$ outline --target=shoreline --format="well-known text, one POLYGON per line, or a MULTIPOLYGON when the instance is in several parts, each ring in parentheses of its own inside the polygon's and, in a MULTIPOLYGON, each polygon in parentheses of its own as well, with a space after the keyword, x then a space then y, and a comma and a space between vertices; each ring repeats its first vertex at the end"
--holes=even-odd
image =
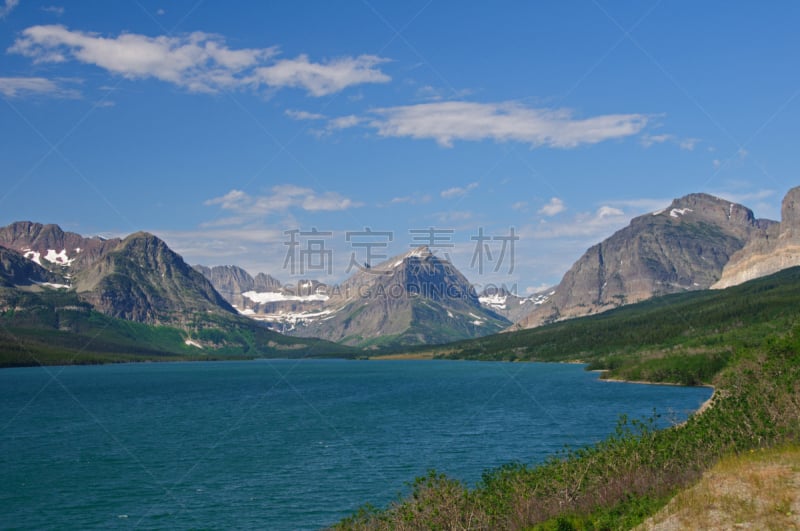
MULTIPOLYGON (((652 382, 641 380, 627 380, 619 378, 605 378, 599 377, 597 381, 605 382, 629 384, 650 385, 676 386, 681 387, 699 387, 710 388, 712 392, 708 399, 703 402, 698 409, 693 412, 689 417, 701 414, 712 407, 714 399, 717 395, 717 391, 716 387, 710 384, 704 384, 692 386, 670 382, 652 382)), ((610 371, 603 369, 599 369, 590 371, 589 372, 601 373, 606 373, 610 371)), ((677 425, 678 427, 684 424, 688 421, 688 417, 687 420, 677 425)))

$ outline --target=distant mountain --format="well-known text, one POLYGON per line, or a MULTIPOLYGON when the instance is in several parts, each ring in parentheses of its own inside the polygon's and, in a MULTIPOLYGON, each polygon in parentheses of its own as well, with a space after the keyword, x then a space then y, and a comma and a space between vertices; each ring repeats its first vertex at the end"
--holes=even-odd
POLYGON ((299 321, 312 320, 320 316, 319 312, 329 298, 326 285, 312 280, 300 280, 297 285, 282 285, 280 281, 264 273, 259 273, 254 277, 238 266, 227 265, 210 267, 195 264, 194 268, 205 276, 219 293, 240 313, 266 324, 276 331, 285 332, 293 330, 299 321))
POLYGON ((782 202, 781 223, 771 224, 765 232, 756 234, 743 248, 732 255, 730 261, 725 265, 720 280, 711 287, 715 289, 727 288, 750 280, 771 274, 790 267, 800 265, 800 187, 796 187, 788 191, 782 202))
POLYGON ((535 308, 548 301, 551 296, 555 293, 554 288, 545 289, 526 297, 522 297, 503 288, 494 288, 485 290, 479 294, 479 301, 481 305, 493 311, 507 319, 513 323, 517 322, 531 313, 535 308))
POLYGON ((17 251, 34 262, 46 268, 68 274, 69 269, 78 270, 88 266, 112 250, 122 241, 118 238, 108 239, 97 237, 86 238, 76 233, 63 231, 57 224, 44 224, 27 221, 22 221, 0 228, 0 245, 17 251))
POLYGON ((0 286, 5 287, 19 287, 37 285, 48 285, 52 287, 56 287, 61 285, 62 277, 49 271, 36 263, 26 258, 18 252, 4 247, 0 247, 0 286))
POLYGON ((74 277, 75 288, 79 295, 99 311, 113 317, 151 324, 181 324, 192 321, 197 313, 210 314, 236 313, 235 311, 202 275, 188 265, 160 239, 148 233, 138 232, 125 238, 111 251, 105 254, 88 267, 76 273, 74 277))
POLYGON ((330 294, 322 309, 320 319, 299 323, 290 333, 305 337, 317 337, 345 344, 365 347, 387 345, 410 345, 442 343, 459 339, 483 336, 504 329, 510 322, 497 313, 482 306, 473 288, 464 276, 448 261, 433 254, 428 248, 423 246, 388 260, 376 266, 361 270, 341 285, 330 289, 330 294))
POLYGON ((255 278, 237 266, 195 266, 240 313, 267 324, 276 331, 302 337, 316 337, 349 345, 365 347, 427 344, 481 336, 501 330, 512 322, 503 314, 514 315, 535 304, 535 298, 520 298, 506 292, 478 297, 465 277, 448 261, 437 257, 426 247, 420 247, 370 268, 365 268, 339 286, 331 286, 312 280, 301 280, 295 285, 283 285, 275 279, 260 272, 255 278), (500 309, 499 299, 507 300, 513 308, 500 309))
POLYGON ((94 309, 112 317, 152 324, 183 324, 192 320, 194 314, 199 312, 217 314, 223 313, 234 314, 235 310, 220 296, 203 276, 190 267, 161 240, 150 234, 139 232, 122 239, 87 238, 72 232, 66 232, 56 225, 23 221, 0 228, 0 245, 17 252, 34 264, 47 270, 49 282, 75 291, 83 301, 89 302, 94 309))
MULTIPOLYGON (((122 239, 85 238, 77 234, 62 231, 58 226, 19 221, 0 230, 0 366, 57 363, 85 363, 147 359, 203 359, 228 357, 353 355, 347 348, 316 340, 285 337, 237 313, 202 274, 189 266, 161 240, 151 234, 139 232, 122 239)), ((261 277, 254 285, 268 285, 267 279, 261 277)))
POLYGON ((776 222, 757 220, 749 208, 705 194, 692 194, 675 200, 667 209, 634 218, 629 225, 602 242, 590 248, 568 271, 547 301, 539 305, 527 316, 519 321, 514 328, 529 328, 556 321, 600 312, 660 295, 708 288, 720 279, 723 268, 732 256, 754 238, 762 238, 776 222))

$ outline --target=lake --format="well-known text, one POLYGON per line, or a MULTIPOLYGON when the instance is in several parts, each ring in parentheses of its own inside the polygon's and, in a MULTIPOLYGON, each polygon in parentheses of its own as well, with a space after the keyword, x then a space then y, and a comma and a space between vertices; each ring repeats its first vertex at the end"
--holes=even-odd
POLYGON ((61 529, 210 529, 214 528, 315 529, 334 523, 367 502, 382 506, 409 490, 407 483, 432 468, 474 485, 485 469, 513 461, 538 462, 566 446, 580 446, 599 441, 612 432, 621 413, 637 419, 659 411, 663 427, 682 420, 710 397, 711 389, 604 382, 580 365, 531 363, 428 361, 261 360, 236 362, 169 363, 0 369, 0 528, 61 529))

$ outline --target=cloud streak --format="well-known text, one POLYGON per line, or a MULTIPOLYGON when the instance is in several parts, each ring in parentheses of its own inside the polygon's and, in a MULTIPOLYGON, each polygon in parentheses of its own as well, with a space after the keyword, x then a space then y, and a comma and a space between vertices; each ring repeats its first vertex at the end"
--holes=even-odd
POLYGON ((13 98, 36 95, 60 98, 80 98, 80 93, 74 89, 66 88, 57 82, 52 80, 40 77, 0 77, 0 94, 9 98, 13 98))
POLYGON ((293 59, 275 59, 279 52, 278 47, 231 49, 220 35, 196 32, 179 36, 149 36, 127 32, 113 38, 70 29, 62 25, 41 25, 26 28, 7 51, 31 58, 36 64, 75 61, 95 66, 128 79, 145 79, 152 78, 179 86, 193 92, 215 93, 224 90, 251 88, 255 90, 265 87, 272 89, 297 88, 305 90, 309 95, 318 97, 338 92, 353 85, 388 82, 390 77, 376 68, 387 59, 369 55, 337 58, 326 62, 312 62, 305 54, 293 59))
POLYGON ((462 197, 479 186, 478 182, 473 182, 464 187, 454 187, 446 189, 440 192, 440 197, 447 199, 462 197))
POLYGON ((584 144, 593 144, 608 140, 622 138, 637 134, 647 125, 648 117, 642 114, 611 114, 582 119, 575 118, 569 109, 545 109, 528 107, 515 102, 481 103, 462 101, 441 102, 381 108, 372 111, 378 116, 368 124, 384 137, 407 137, 417 139, 432 139, 444 147, 452 147, 455 141, 479 141, 489 139, 499 142, 516 142, 527 143, 533 147, 542 146, 560 148, 571 148, 584 144))
POLYGON ((234 189, 222 196, 208 200, 203 204, 207 206, 219 206, 223 209, 239 215, 250 216, 260 216, 283 213, 292 208, 298 208, 309 212, 326 211, 340 211, 359 207, 364 204, 330 191, 319 193, 312 189, 286 184, 272 187, 271 194, 256 196, 252 196, 240 190, 234 189))
POLYGON ((5 0, 4 4, 0 8, 0 19, 3 19, 8 16, 13 9, 19 4, 19 0, 5 0))
POLYGON ((556 197, 552 197, 550 201, 539 210, 538 213, 547 216, 554 216, 564 211, 566 208, 564 201, 556 197))

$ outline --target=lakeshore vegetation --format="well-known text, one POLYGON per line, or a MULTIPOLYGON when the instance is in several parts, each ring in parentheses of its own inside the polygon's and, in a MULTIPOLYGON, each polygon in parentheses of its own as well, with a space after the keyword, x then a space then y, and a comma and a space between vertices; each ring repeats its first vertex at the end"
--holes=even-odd
POLYGON ((333 527, 340 529, 518 529, 569 530, 629 529, 644 522, 678 493, 695 483, 721 460, 752 451, 797 445, 800 423, 800 269, 795 268, 727 290, 690 293, 656 299, 600 315, 520 332, 495 336, 428 351, 432 357, 486 359, 560 361, 579 359, 589 363, 590 368, 607 370, 610 376, 655 382, 715 386, 711 406, 682 424, 663 430, 655 430, 656 410, 650 419, 620 419, 614 435, 594 446, 565 450, 540 464, 513 463, 486 472, 477 486, 470 489, 458 481, 434 471, 413 481, 410 494, 383 508, 366 506, 333 527))

